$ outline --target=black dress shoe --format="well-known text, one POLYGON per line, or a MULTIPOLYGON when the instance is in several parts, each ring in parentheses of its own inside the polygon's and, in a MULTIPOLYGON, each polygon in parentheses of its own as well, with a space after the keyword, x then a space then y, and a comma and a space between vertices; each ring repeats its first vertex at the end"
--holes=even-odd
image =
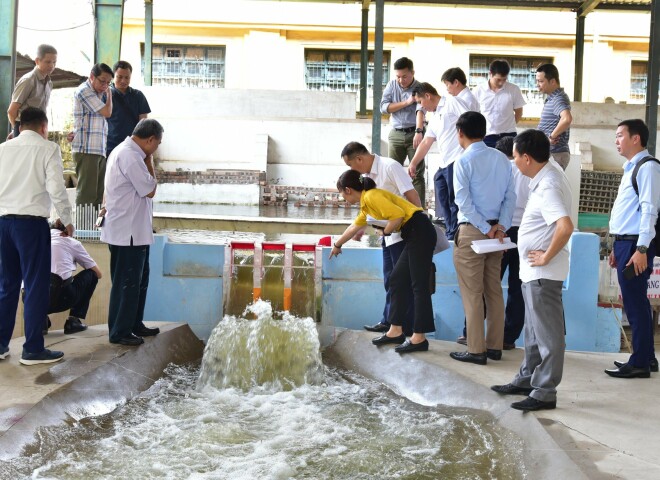
POLYGON ((524 395, 528 396, 533 390, 532 388, 526 388, 517 386, 510 383, 503 385, 494 385, 489 388, 494 391, 500 394, 507 395, 524 395))
POLYGON ((503 345, 503 350, 512 350, 516 348, 516 347, 515 343, 506 343, 506 341, 503 345))
POLYGON ((401 344, 405 342, 407 338, 403 334, 399 336, 395 337, 390 337, 384 334, 371 340, 374 345, 397 344, 401 344))
POLYGON ((144 341, 141 337, 137 336, 131 334, 131 335, 121 338, 120 339, 115 341, 111 340, 110 339, 110 343, 117 344, 119 344, 127 346, 138 346, 144 343, 144 341))
POLYGON ((64 334, 72 334, 80 332, 85 330, 89 327, 82 322, 79 318, 71 316, 65 321, 64 330, 64 334))
POLYGON ((541 401, 536 399, 532 397, 527 397, 526 399, 521 401, 512 403, 511 407, 518 410, 527 411, 534 411, 546 409, 556 409, 556 401, 541 401))
POLYGON ((425 338, 425 340, 419 343, 415 344, 410 341, 412 340, 407 340, 399 346, 395 347, 394 351, 398 353, 407 353, 419 351, 428 351, 429 346, 429 342, 425 338))
MULTIPOLYGON (((650 372, 654 372, 654 373, 658 372, 659 369, 658 360, 655 358, 650 361, 649 368, 650 366, 650 372)), ((625 365, 626 365, 627 362, 614 361, 614 365, 618 368, 620 368, 625 365)))
POLYGON ((465 336, 459 336, 456 341, 456 343, 463 345, 467 345, 467 337, 465 336))
POLYGON ((607 375, 617 378, 650 378, 650 370, 647 368, 640 368, 634 367, 627 363, 616 369, 606 369, 605 372, 607 375))
POLYGON ((487 358, 486 354, 474 354, 467 352, 451 352, 450 357, 458 361, 472 363, 482 365, 487 365, 487 358))
POLYGON ((497 360, 501 360, 502 356, 502 350, 488 349, 487 350, 486 355, 489 359, 499 361, 497 360))
POLYGON ((365 326, 363 328, 367 331, 372 332, 383 333, 388 331, 389 329, 389 325, 381 323, 378 323, 372 326, 364 325, 365 326))
POLYGON ((143 325, 142 325, 133 330, 133 334, 140 337, 154 336, 160 333, 160 329, 156 327, 157 328, 150 328, 143 325))

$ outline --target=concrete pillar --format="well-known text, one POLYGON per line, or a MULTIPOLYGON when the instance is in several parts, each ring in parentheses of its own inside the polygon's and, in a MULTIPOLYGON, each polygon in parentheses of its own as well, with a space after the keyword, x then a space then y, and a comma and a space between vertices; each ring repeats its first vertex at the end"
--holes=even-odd
POLYGON ((144 82, 145 86, 152 86, 152 64, 153 42, 153 0, 145 0, 145 36, 144 59, 144 82))
POLYGON ((94 11, 96 23, 95 42, 95 63, 105 63, 112 67, 120 58, 124 0, 95 0, 95 6, 94 11))
POLYGON ((9 130, 9 122, 6 113, 10 103, 11 97, 15 83, 16 39, 18 8, 18 0, 0 0, 0 142, 3 142, 9 130))

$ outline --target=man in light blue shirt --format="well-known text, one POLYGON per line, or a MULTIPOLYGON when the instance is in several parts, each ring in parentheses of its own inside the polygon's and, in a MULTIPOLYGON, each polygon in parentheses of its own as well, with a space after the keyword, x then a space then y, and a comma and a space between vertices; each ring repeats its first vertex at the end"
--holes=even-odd
POLYGON ((616 199, 612 209, 609 227, 610 234, 614 236, 613 250, 609 258, 609 263, 612 268, 616 268, 625 311, 632 329, 633 345, 634 352, 626 362, 614 362, 617 368, 605 370, 608 375, 619 378, 649 378, 651 371, 658 372, 658 362, 655 356, 651 306, 647 296, 648 282, 657 250, 656 224, 660 207, 660 164, 651 157, 646 147, 650 131, 641 119, 621 121, 616 132, 616 144, 618 152, 627 159, 623 167, 624 171, 616 199), (637 189, 633 182, 635 176, 637 189))
POLYGON ((502 355, 504 326, 504 304, 500 276, 502 251, 477 255, 471 248, 472 241, 498 238, 501 242, 511 225, 516 199, 511 164, 505 154, 485 145, 483 138, 486 133, 486 119, 480 112, 468 111, 461 115, 456 124, 459 141, 464 152, 455 163, 454 170, 455 201, 459 209, 458 218, 459 228, 455 238, 454 261, 466 317, 468 350, 464 352, 451 352, 451 357, 460 361, 485 365, 488 358, 499 361, 502 355), (488 313, 486 334, 484 337, 484 299, 488 313))

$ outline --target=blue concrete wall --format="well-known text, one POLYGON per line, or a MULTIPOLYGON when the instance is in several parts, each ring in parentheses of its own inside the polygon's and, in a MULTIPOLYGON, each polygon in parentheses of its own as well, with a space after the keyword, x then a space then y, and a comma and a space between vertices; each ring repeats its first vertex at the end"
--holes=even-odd
POLYGON ((202 339, 208 339, 213 328, 222 317, 224 249, 222 245, 179 244, 169 243, 165 236, 156 235, 155 241, 150 250, 150 281, 145 310, 145 321, 167 321, 188 323, 195 334, 202 339))
MULTIPOLYGON (((618 352, 620 348, 619 328, 613 313, 610 309, 599 309, 597 304, 599 265, 599 238, 595 234, 575 232, 571 238, 569 246, 571 252, 569 276, 564 286, 563 299, 565 311, 568 349, 573 350, 618 352)), ((342 255, 324 263, 322 269, 323 281, 322 322, 327 325, 356 329, 361 329, 363 325, 376 323, 381 320, 384 295, 381 270, 382 256, 380 249, 354 250, 345 247, 342 255)), ((452 341, 462 334, 464 315, 451 249, 435 255, 436 275, 436 293, 432 296, 436 329, 435 338, 452 341)), ((324 258, 329 254, 329 249, 325 249, 324 258)), ((502 282, 506 286, 506 276, 502 282)))
MULTIPOLYGON (((149 292, 144 320, 187 322, 200 338, 206 340, 213 328, 222 317, 224 247, 219 245, 170 244, 164 236, 157 236, 150 255, 151 271, 149 292)), ((361 330, 363 325, 381 321, 385 295, 382 282, 382 251, 378 248, 344 248, 342 255, 327 261, 330 249, 324 248, 322 271, 322 325, 361 330)), ((587 233, 574 233, 570 241, 570 274, 564 286, 563 298, 566 318, 567 348, 571 350, 617 352, 620 348, 620 333, 614 310, 598 308, 599 240, 598 235, 587 233)), ((434 260, 436 267, 436 292, 432 297, 436 329, 435 338, 453 341, 462 333, 464 314, 452 257, 452 249, 436 254, 434 260)))

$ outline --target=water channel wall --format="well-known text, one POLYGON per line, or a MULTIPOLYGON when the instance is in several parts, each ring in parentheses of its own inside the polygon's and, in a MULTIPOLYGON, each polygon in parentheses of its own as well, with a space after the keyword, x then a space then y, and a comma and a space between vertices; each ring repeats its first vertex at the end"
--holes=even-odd
MULTIPOLYGON (((223 245, 178 244, 168 243, 166 236, 158 235, 150 253, 151 270, 149 291, 145 313, 145 321, 168 321, 188 323, 195 334, 203 340, 207 340, 213 328, 223 316, 223 267, 226 251, 223 245)), ((321 326, 328 328, 343 328, 360 330, 364 324, 372 324, 380 321, 385 298, 382 280, 382 251, 377 248, 345 248, 341 256, 328 261, 329 250, 324 248, 322 269, 321 326)), ((601 352, 618 352, 620 348, 620 332, 616 316, 620 316, 620 310, 598 307, 599 263, 599 237, 595 234, 575 232, 570 241, 570 274, 564 285, 563 298, 565 311, 567 348, 571 350, 601 352)), ((453 341, 462 333, 464 315, 461 298, 450 249, 435 256, 436 274, 436 293, 432 296, 436 329, 435 338, 453 341)), ((507 278, 503 282, 505 296, 507 278)))

